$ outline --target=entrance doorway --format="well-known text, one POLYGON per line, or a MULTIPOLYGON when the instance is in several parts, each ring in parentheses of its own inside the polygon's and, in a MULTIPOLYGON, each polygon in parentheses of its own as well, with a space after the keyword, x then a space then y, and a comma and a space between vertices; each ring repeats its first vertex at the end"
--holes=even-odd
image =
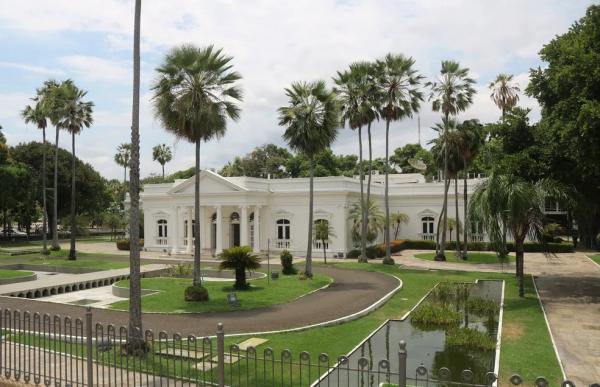
POLYGON ((237 212, 233 212, 230 217, 230 221, 231 225, 230 230, 230 246, 235 247, 240 246, 240 217, 238 213, 237 212))

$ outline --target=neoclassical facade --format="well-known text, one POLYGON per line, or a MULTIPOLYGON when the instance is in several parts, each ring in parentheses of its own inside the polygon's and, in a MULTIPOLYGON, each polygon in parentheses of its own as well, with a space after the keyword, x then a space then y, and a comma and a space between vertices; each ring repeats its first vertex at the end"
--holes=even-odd
MULTIPOLYGON (((299 256, 305 255, 308 242, 308 199, 309 180, 305 178, 271 179, 243 177, 224 177, 205 169, 200 177, 200 216, 198 220, 194 219, 194 178, 178 180, 173 183, 145 185, 141 197, 144 215, 145 249, 173 254, 191 254, 194 242, 193 229, 198 223, 200 227, 201 248, 204 254, 214 254, 231 246, 248 245, 258 252, 288 250, 299 256)), ((409 222, 400 226, 398 239, 418 239, 433 240, 437 221, 443 201, 443 184, 439 182, 426 182, 423 176, 418 174, 395 174, 389 176, 390 213, 399 212, 409 215, 409 222)), ((329 222, 336 235, 325 242, 326 251, 332 255, 345 256, 354 246, 351 235, 350 207, 360 199, 360 182, 357 178, 339 177, 319 177, 314 180, 314 222, 329 222)), ((384 176, 376 175, 372 177, 371 196, 383 211, 384 205, 384 176)), ((454 187, 451 186, 449 200, 449 217, 455 217, 454 187)), ((482 240, 483 236, 476 226, 472 226, 470 236, 471 240, 482 240)), ((323 255, 321 241, 311 241, 315 256, 323 255)), ((459 201, 458 208, 461 220, 463 213, 462 182, 459 182, 459 201)), ((468 194, 473 191, 479 179, 468 179, 468 194)), ((396 231, 392 226, 392 238, 396 231)))

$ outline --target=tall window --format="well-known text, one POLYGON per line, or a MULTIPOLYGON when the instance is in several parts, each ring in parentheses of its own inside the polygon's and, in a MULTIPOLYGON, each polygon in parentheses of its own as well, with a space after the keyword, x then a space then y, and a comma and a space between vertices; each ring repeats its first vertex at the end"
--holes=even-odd
POLYGON ((254 213, 251 213, 249 217, 250 227, 249 226, 250 232, 250 246, 254 246, 254 213))
POLYGON ((434 218, 430 216, 426 216, 421 218, 422 224, 422 239, 429 240, 433 238, 434 230, 434 218))
POLYGON ((290 221, 287 219, 280 219, 276 221, 277 227, 277 235, 279 240, 289 240, 290 238, 290 221))
POLYGON ((165 219, 161 219, 156 223, 158 226, 158 243, 161 244, 166 244, 167 236, 167 220, 165 219))

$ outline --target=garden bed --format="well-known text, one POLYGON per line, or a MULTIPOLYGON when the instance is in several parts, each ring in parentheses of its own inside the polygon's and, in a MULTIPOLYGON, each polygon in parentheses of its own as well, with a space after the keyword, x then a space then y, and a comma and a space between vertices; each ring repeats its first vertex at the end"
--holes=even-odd
MULTIPOLYGON (((492 253, 472 252, 468 253, 468 259, 464 260, 456 256, 453 251, 446 251, 446 262, 469 264, 498 264, 512 262, 516 261, 514 255, 508 255, 505 260, 500 260, 496 253, 492 253)), ((435 253, 423 253, 419 254, 415 254, 415 258, 431 261, 435 261, 435 253)))

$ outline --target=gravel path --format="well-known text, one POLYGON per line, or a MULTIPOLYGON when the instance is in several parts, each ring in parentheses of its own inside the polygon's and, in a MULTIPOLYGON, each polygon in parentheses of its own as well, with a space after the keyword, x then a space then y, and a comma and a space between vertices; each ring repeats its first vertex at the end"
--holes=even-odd
MULTIPOLYGON (((321 266, 316 265, 315 271, 332 277, 335 281, 330 287, 284 304, 255 310, 218 313, 167 315, 145 313, 143 319, 144 329, 151 329, 155 332, 163 330, 171 333, 203 335, 215 335, 217 323, 223 322, 227 334, 288 329, 332 320, 355 313, 373 304, 398 286, 399 282, 395 277, 380 273, 321 266)), ((34 311, 45 313, 83 317, 86 309, 80 306, 51 303, 42 301, 17 298, 0 297, 0 307, 5 308, 34 311)), ((108 324, 127 325, 128 312, 99 309, 93 309, 94 321, 108 324)))

